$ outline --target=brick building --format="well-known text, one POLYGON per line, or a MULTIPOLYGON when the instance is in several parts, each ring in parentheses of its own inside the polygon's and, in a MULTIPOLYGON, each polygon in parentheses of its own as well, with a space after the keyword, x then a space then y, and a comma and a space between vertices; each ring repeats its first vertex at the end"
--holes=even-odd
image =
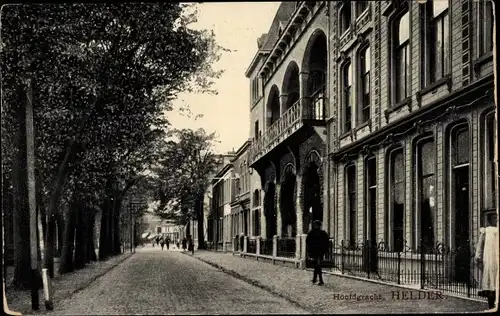
POLYGON ((353 247, 360 242, 381 245, 388 251, 434 252, 437 245, 452 248, 473 248, 486 213, 496 211, 495 117, 492 44, 493 32, 492 2, 488 1, 427 1, 424 5, 414 1, 350 1, 282 2, 267 34, 257 40, 258 51, 247 70, 251 92, 250 108, 252 144, 249 149, 250 167, 256 171, 251 174, 252 210, 262 211, 263 217, 253 216, 253 227, 263 227, 253 233, 268 239, 272 236, 291 237, 308 232, 312 220, 320 219, 336 244, 342 242, 353 247))
POLYGON ((236 151, 235 157, 232 162, 235 179, 232 180, 231 200, 230 204, 231 208, 231 236, 242 235, 248 236, 251 231, 250 222, 251 224, 250 199, 250 177, 248 165, 248 148, 251 142, 247 141, 236 151))

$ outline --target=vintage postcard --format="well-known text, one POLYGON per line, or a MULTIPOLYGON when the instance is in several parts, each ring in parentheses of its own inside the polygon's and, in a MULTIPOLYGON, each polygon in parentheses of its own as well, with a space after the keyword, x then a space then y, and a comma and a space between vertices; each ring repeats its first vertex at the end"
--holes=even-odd
POLYGON ((8 4, 1 6, 1 109, 3 309, 9 315, 357 314, 454 313, 494 313, 498 307, 499 234, 497 216, 499 204, 498 125, 496 81, 495 6, 492 0, 370 1, 194 2, 189 3, 163 2, 8 4))

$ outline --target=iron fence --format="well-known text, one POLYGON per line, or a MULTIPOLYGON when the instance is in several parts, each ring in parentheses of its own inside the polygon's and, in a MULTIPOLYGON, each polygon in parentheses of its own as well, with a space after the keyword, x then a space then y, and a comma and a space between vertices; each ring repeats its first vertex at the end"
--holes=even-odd
POLYGON ((278 257, 291 258, 295 258, 296 252, 296 239, 294 238, 278 238, 277 243, 277 255, 278 257))
POLYGON ((273 240, 271 239, 261 239, 260 242, 260 254, 265 255, 272 256, 273 254, 273 240))
POLYGON ((479 298, 478 291, 481 272, 478 266, 474 261, 474 253, 469 245, 459 247, 452 249, 440 243, 433 247, 425 247, 411 248, 404 240, 397 251, 390 247, 384 242, 375 243, 369 241, 363 242, 349 242, 342 240, 339 244, 330 238, 329 250, 324 259, 332 269, 345 274, 408 285, 419 285, 421 289, 434 289, 465 296, 479 298))
POLYGON ((247 244, 247 252, 255 254, 256 252, 257 244, 257 240, 252 238, 253 239, 248 239, 247 244))

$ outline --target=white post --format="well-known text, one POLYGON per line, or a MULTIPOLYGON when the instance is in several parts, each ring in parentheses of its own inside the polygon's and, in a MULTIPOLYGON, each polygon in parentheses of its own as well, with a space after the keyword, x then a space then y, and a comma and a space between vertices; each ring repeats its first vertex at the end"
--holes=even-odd
POLYGON ((274 265, 275 261, 276 256, 277 258, 278 242, 278 237, 279 236, 275 235, 273 237, 273 258, 272 262, 274 265))
POLYGON ((243 249, 243 253, 247 253, 248 241, 248 236, 244 236, 243 249))
POLYGON ((307 236, 306 234, 302 234, 300 235, 301 243, 301 256, 299 266, 300 269, 304 269, 305 268, 305 264, 307 257, 307 251, 306 240, 307 236))
POLYGON ((223 252, 226 253, 227 252, 227 248, 225 240, 223 240, 223 252))
POLYGON ((237 242, 237 238, 239 237, 236 236, 232 238, 232 251, 233 255, 235 254, 235 250, 237 242))
POLYGON ((262 237, 258 236, 256 238, 256 254, 259 255, 260 255, 260 242, 261 238, 262 237))

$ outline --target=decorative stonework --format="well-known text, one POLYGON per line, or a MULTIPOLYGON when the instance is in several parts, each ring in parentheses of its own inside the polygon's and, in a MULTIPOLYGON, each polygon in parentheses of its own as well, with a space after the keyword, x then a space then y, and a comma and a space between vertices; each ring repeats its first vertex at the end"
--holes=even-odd
POLYGON ((470 84, 471 77, 472 73, 471 54, 471 46, 472 42, 471 37, 471 28, 470 17, 472 10, 472 5, 471 0, 462 0, 461 3, 462 16, 461 20, 462 26, 462 86, 466 86, 470 84))

